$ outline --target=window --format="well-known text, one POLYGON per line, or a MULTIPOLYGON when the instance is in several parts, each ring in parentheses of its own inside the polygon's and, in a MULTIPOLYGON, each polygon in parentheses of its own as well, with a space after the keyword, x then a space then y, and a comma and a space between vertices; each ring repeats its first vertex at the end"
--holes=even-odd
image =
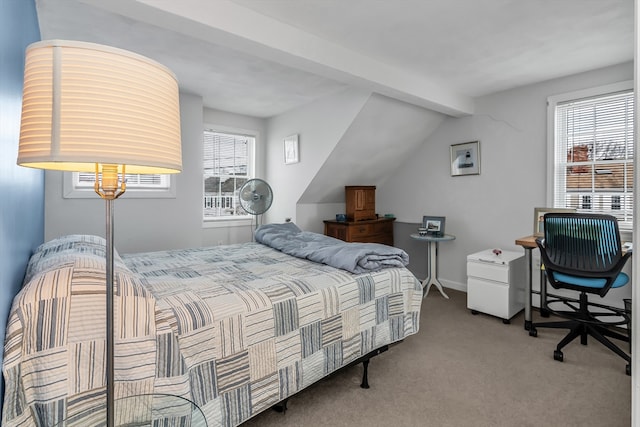
POLYGON ((255 136, 221 132, 206 128, 204 133, 203 172, 203 186, 204 190, 203 203, 203 217, 205 221, 211 220, 228 219, 251 218, 240 206, 238 193, 242 185, 249 179, 253 177, 253 164, 255 136))
POLYGON ((622 199, 621 196, 617 195, 613 195, 612 197, 611 195, 611 209, 614 210, 620 210, 622 205, 621 203, 622 199))
MULTIPOLYGON (((175 186, 174 175, 170 174, 125 174, 126 186, 126 191, 122 197, 145 198, 175 198, 175 186)), ((94 190, 95 172, 67 172, 64 174, 63 193, 65 198, 91 198, 96 197, 94 190)))
POLYGON ((633 209, 633 180, 634 102, 633 87, 631 81, 618 84, 549 98, 550 150, 553 154, 553 163, 550 165, 553 207, 562 208, 573 208, 580 212, 606 213, 618 218, 621 230, 631 230, 633 209))

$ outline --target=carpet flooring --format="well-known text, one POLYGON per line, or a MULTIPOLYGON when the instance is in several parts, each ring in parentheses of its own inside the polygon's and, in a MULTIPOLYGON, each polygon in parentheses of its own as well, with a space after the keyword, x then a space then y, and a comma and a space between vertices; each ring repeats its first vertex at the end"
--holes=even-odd
MULTIPOLYGON (((523 313, 519 314, 508 324, 485 314, 472 315, 466 307, 466 293, 446 289, 450 299, 445 299, 434 289, 423 302, 419 332, 371 360, 369 367, 370 389, 360 389, 362 365, 350 367, 318 382, 289 399, 288 410, 283 414, 269 409, 244 423, 242 427, 361 426, 383 426, 406 427, 418 426, 453 427, 549 426, 614 427, 630 426, 631 420, 631 377, 625 374, 625 361, 594 340, 583 346, 576 340, 564 349, 564 362, 553 361, 553 350, 566 331, 539 328, 537 338, 530 337, 523 327, 523 313)), ((534 311, 534 322, 540 318, 534 311)))

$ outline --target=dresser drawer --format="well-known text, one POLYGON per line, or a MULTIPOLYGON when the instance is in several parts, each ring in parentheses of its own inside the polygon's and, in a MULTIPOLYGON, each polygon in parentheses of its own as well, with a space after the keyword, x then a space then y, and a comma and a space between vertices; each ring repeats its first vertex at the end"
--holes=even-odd
POLYGON ((324 221, 325 225, 325 234, 332 237, 349 242, 379 243, 393 246, 393 223, 394 219, 384 218, 379 219, 363 221, 362 222, 352 221, 341 222, 329 220, 324 221))
POLYGON ((374 229, 376 224, 371 224, 355 224, 350 227, 350 236, 353 238, 360 238, 368 236, 372 234, 375 234, 374 229))
POLYGON ((346 226, 333 224, 325 224, 325 235, 339 239, 347 242, 348 235, 347 237, 348 228, 346 226))
POLYGON ((386 236, 380 235, 370 235, 366 236, 358 237, 357 242, 366 243, 378 243, 389 244, 384 241, 386 236))
POLYGON ((393 233, 393 223, 391 222, 378 222, 380 223, 376 223, 370 224, 372 230, 370 231, 374 234, 384 234, 393 233))

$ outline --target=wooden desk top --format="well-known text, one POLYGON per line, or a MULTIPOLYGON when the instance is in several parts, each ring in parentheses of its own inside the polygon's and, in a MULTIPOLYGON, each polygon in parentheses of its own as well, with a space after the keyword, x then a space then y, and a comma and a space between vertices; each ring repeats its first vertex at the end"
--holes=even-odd
POLYGON ((535 248, 537 247, 536 240, 537 236, 531 235, 529 236, 524 237, 517 239, 516 239, 515 243, 525 248, 535 248))
MULTIPOLYGON (((527 236, 516 239, 515 243, 521 246, 526 249, 530 249, 535 248, 537 247, 536 240, 537 237, 533 235, 529 235, 531 236, 527 236)), ((629 250, 623 247, 623 253, 625 253, 629 250)))

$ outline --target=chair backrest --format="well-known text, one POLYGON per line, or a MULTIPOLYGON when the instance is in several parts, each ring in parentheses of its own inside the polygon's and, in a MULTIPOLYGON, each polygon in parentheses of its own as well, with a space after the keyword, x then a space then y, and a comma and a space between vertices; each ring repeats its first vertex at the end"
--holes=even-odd
POLYGON ((544 215, 544 232, 545 238, 544 245, 547 259, 553 264, 556 270, 570 274, 591 273, 603 273, 610 272, 619 262, 622 257, 621 243, 617 220, 612 215, 568 213, 549 213, 544 215))
MULTIPOLYGON (((564 213, 549 213, 544 216, 545 238, 536 239, 537 244, 549 283, 555 288, 566 288, 588 293, 595 293, 603 297, 615 283, 627 260, 631 256, 631 252, 622 253, 619 231, 617 221, 614 217, 609 215, 564 213), (574 278, 570 280, 561 279, 557 273, 563 273, 574 278), (602 279, 593 281, 589 279, 602 279)), ((626 280, 617 287, 627 283, 626 280)))

